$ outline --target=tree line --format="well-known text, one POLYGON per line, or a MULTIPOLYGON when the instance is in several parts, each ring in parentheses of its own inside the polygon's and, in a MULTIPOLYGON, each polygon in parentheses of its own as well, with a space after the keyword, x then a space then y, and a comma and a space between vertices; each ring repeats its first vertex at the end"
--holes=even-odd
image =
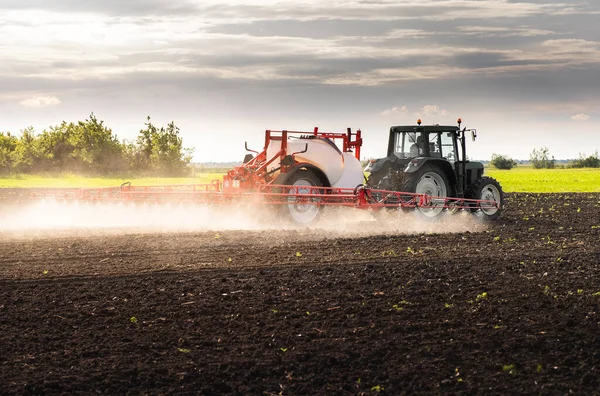
POLYGON ((149 117, 133 142, 122 141, 92 113, 85 121, 69 122, 63 121, 60 125, 52 126, 37 135, 32 126, 25 129, 18 135, 0 132, 0 175, 7 175, 19 173, 35 174, 48 173, 75 173, 87 175, 101 175, 132 174, 152 176, 183 176, 189 174, 193 149, 185 148, 177 126, 172 122, 165 127, 158 127, 152 123, 149 117))
MULTIPOLYGON (((530 155, 530 161, 534 169, 553 169, 559 166, 547 147, 541 147, 541 148, 533 150, 530 155)), ((597 150, 594 154, 587 156, 584 154, 580 154, 580 158, 571 161, 565 166, 568 168, 600 168, 600 158, 597 150)), ((490 164, 499 169, 503 169, 507 170, 511 169, 517 165, 517 161, 505 155, 492 154, 490 164)))

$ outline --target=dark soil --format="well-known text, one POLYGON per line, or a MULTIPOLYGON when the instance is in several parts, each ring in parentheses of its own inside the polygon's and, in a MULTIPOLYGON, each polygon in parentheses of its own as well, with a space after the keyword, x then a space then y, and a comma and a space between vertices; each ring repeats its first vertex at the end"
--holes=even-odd
POLYGON ((0 394, 98 393, 311 395, 350 394, 595 394, 600 388, 600 194, 513 194, 508 196, 506 213, 483 232, 453 234, 379 235, 367 237, 320 237, 305 231, 200 233, 56 236, 7 238, 0 242, 0 394))

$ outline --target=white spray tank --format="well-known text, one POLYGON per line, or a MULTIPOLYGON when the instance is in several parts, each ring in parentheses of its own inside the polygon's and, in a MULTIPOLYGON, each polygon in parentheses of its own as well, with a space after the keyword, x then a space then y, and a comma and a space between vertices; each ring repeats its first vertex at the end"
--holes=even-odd
MULTIPOLYGON (((351 153, 343 153, 331 140, 321 137, 314 137, 291 138, 287 139, 287 154, 298 153, 293 156, 297 162, 304 163, 308 163, 320 169, 327 177, 333 188, 354 188, 358 185, 364 183, 364 174, 359 160, 351 153)), ((267 149, 266 155, 269 160, 281 150, 281 141, 271 141, 267 149)), ((278 168, 280 160, 277 159, 268 166, 268 171, 278 168)), ((275 177, 279 172, 274 172, 275 177)))

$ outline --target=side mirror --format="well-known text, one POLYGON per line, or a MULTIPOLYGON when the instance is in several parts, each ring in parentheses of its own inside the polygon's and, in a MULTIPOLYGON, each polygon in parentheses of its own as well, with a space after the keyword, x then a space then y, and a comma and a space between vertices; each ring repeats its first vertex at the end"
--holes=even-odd
POLYGON ((471 133, 472 137, 472 141, 475 141, 477 136, 476 134, 476 130, 472 130, 471 133))

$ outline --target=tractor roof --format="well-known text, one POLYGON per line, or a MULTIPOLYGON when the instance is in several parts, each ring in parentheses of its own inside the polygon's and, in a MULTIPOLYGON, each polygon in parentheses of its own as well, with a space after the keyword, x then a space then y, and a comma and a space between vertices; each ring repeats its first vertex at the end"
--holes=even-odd
POLYGON ((406 125, 404 126, 392 126, 390 129, 391 132, 426 132, 430 133, 445 132, 454 132, 459 131, 460 127, 453 125, 454 126, 442 125, 406 125))

